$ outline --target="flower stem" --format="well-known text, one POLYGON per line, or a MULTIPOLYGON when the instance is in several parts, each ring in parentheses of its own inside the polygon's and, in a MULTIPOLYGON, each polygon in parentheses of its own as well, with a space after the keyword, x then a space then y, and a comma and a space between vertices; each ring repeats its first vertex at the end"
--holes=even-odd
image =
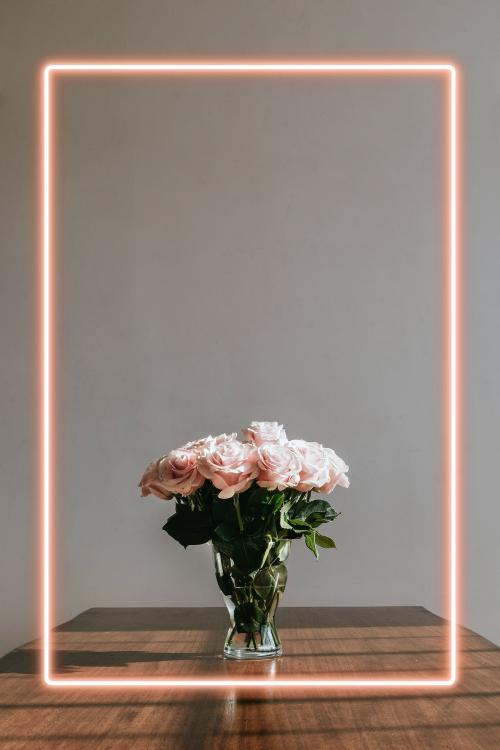
POLYGON ((275 621, 270 621, 270 626, 276 640, 276 642, 279 646, 281 643, 281 641, 275 625, 274 622, 275 621))
POLYGON ((239 494, 235 494, 234 497, 234 504, 240 531, 243 531, 244 529, 243 521, 241 516, 239 504, 239 494))
POLYGON ((227 642, 227 646, 230 646, 232 642, 232 640, 236 631, 236 624, 232 629, 227 642))

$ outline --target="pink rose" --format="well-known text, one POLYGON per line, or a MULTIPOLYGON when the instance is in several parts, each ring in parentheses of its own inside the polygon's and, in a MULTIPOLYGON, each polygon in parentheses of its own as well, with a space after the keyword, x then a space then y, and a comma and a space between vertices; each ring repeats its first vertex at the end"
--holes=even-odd
POLYGON ((148 465, 138 485, 141 489, 141 495, 145 497, 151 494, 162 499, 167 500, 171 498, 172 494, 163 483, 160 478, 160 463, 166 459, 165 455, 164 457, 155 460, 148 465))
POLYGON ((258 447, 258 464, 260 470, 257 483, 260 487, 267 488, 271 490, 277 489, 282 490, 288 487, 295 487, 300 479, 300 473, 301 465, 298 454, 288 445, 281 445, 277 443, 267 443, 258 447))
POLYGON ((334 488, 337 485, 347 488, 349 487, 349 480, 346 474, 349 469, 348 465, 332 449, 324 448, 328 460, 329 474, 328 480, 323 486, 318 487, 318 491, 329 494, 334 488))
POLYGON ((298 454, 300 461, 300 479, 295 489, 301 492, 307 492, 324 485, 329 481, 329 461, 325 449, 321 444, 314 442, 309 442, 302 440, 292 440, 289 444, 298 454))
POLYGON ((237 493, 243 492, 248 489, 258 474, 257 457, 257 451, 255 447, 246 443, 242 443, 234 437, 215 444, 204 450, 200 457, 198 467, 201 474, 212 482, 220 491, 218 497, 222 499, 229 499, 237 493))
POLYGON ((214 439, 211 435, 207 436, 207 437, 188 442, 182 446, 179 450, 186 451, 190 451, 201 452, 204 448, 212 443, 214 439))
POLYGON ((283 445, 287 442, 287 437, 283 426, 275 422, 261 422, 253 421, 249 427, 242 429, 242 432, 246 439, 257 447, 267 443, 275 443, 283 445))
POLYGON ((221 445, 227 442, 231 442, 237 439, 237 433, 231 433, 229 434, 224 433, 212 438, 212 442, 217 445, 221 445))
POLYGON ((227 434, 224 433, 215 437, 211 435, 197 440, 191 441, 182 446, 179 450, 184 451, 194 451, 199 455, 206 449, 208 449, 214 445, 219 445, 226 441, 230 441, 236 438, 237 433, 227 434))
POLYGON ((198 472, 198 455, 196 451, 179 449, 172 451, 167 455, 150 465, 140 483, 143 496, 152 493, 164 499, 168 499, 174 494, 188 496, 198 489, 204 483, 205 477, 198 472))

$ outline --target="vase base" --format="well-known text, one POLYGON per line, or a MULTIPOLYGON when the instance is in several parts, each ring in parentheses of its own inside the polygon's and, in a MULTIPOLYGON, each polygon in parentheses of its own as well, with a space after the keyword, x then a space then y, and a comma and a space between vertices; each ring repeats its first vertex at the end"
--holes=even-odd
POLYGON ((224 658, 236 660, 251 660, 270 659, 282 656, 282 649, 270 649, 260 648, 254 649, 225 647, 223 654, 224 658))
POLYGON ((260 630, 253 633, 237 633, 234 626, 228 633, 224 647, 223 654, 225 658, 237 660, 251 660, 268 659, 278 657, 282 655, 282 649, 280 640, 273 622, 268 622, 263 625, 260 630))

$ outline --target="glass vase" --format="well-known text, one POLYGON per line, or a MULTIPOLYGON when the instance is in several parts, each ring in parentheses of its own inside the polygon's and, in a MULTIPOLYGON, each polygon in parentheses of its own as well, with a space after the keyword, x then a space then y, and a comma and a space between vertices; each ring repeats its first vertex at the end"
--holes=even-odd
POLYGON ((229 555, 213 543, 213 548, 216 578, 229 614, 231 626, 228 631, 223 651, 225 657, 239 660, 250 659, 272 658, 282 655, 282 646, 275 622, 275 616, 278 605, 286 587, 287 571, 285 563, 289 555, 290 541, 284 540, 273 544, 262 567, 250 575, 242 574, 229 555))

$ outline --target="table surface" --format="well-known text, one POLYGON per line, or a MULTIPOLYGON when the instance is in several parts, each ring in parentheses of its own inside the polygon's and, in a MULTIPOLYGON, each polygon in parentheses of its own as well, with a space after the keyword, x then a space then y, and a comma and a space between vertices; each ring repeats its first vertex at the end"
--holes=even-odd
MULTIPOLYGON (((328 748, 362 750, 379 749, 471 750, 500 747, 500 648, 471 631, 460 627, 460 677, 454 688, 307 688, 299 687, 233 688, 106 688, 46 687, 40 680, 40 644, 37 640, 13 651, 0 660, 0 750, 122 750, 197 749, 254 750, 328 748)), ((302 677, 371 678, 379 677, 424 678, 443 676, 447 660, 448 623, 422 607, 282 608, 276 616, 285 655, 277 660, 234 662, 220 657, 227 626, 227 613, 221 608, 93 608, 55 629, 53 638, 58 676, 74 678, 177 677, 181 678, 302 677)))

